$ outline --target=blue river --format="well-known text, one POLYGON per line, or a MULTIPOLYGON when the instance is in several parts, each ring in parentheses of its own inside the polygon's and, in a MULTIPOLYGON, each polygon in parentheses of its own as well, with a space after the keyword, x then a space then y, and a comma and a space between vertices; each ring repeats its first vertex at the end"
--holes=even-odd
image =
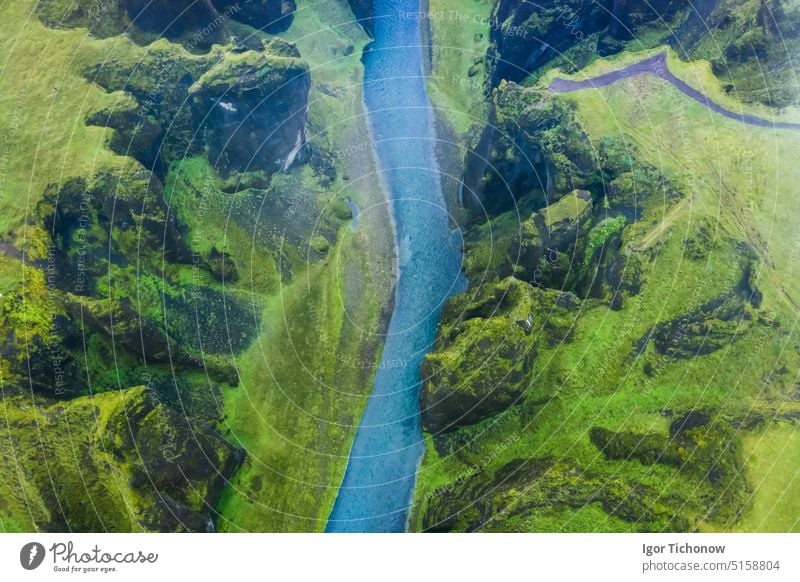
POLYGON ((364 96, 381 174, 393 217, 397 250, 398 279, 395 292, 395 302, 382 355, 370 397, 355 436, 346 472, 326 529, 330 532, 405 532, 418 469, 424 449, 419 413, 420 365, 424 356, 433 346, 442 305, 449 296, 467 288, 461 271, 461 237, 453 228, 443 199, 435 153, 435 127, 425 85, 419 18, 420 0, 375 0, 375 39, 365 56, 364 96))

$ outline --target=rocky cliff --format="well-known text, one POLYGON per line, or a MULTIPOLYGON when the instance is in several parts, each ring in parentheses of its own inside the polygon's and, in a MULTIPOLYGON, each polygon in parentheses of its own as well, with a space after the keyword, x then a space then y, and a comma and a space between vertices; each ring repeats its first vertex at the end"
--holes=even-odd
POLYGON ((598 56, 610 55, 628 47, 637 50, 658 44, 670 44, 684 59, 705 58, 710 59, 716 71, 744 101, 758 101, 771 106, 783 106, 796 101, 797 92, 792 80, 798 68, 791 55, 797 50, 800 27, 797 5, 787 0, 751 2, 743 0, 704 0, 690 5, 674 0, 643 2, 632 0, 607 0, 592 2, 550 0, 534 4, 523 0, 498 0, 492 16, 491 44, 487 57, 492 67, 491 82, 496 86, 502 80, 520 82, 555 61, 566 70, 576 70, 598 56), (757 80, 753 79, 753 72, 760 65, 765 75, 757 80))
MULTIPOLYGON (((771 262, 756 230, 740 223, 742 199, 728 199, 724 217, 696 202, 716 198, 705 182, 715 163, 731 169, 722 179, 732 191, 755 193, 738 169, 739 126, 727 127, 730 144, 715 153, 701 170, 691 165, 704 149, 705 110, 678 121, 663 112, 690 107, 650 79, 566 99, 550 94, 535 82, 553 67, 574 72, 614 52, 644 48, 636 43, 673 44, 682 58, 709 57, 724 89, 744 100, 780 106, 798 99, 787 80, 794 72, 783 47, 772 41, 781 35, 794 44, 798 19, 787 2, 702 1, 689 10, 682 2, 527 2, 498 0, 491 17, 486 122, 474 124, 463 182, 464 198, 472 216, 464 228, 464 268, 472 289, 452 299, 444 310, 435 349, 425 358, 420 406, 431 445, 420 474, 415 527, 427 531, 681 531, 703 528, 734 530, 751 508, 755 478, 748 470, 744 442, 788 421, 777 402, 796 393, 788 376, 770 377, 777 400, 762 400, 762 373, 730 355, 777 345, 792 333, 767 315, 765 284, 753 273, 771 262), (653 130, 661 138, 682 134, 685 149, 675 164, 662 162, 674 143, 642 137, 653 130), (718 362, 725 360, 734 373, 744 406, 730 400, 731 383, 717 376, 718 362), (755 61, 766 67, 758 89, 745 71, 755 61), (708 51, 713 38, 727 38, 721 54, 708 51), (733 38, 737 22, 747 33, 733 38)), ((780 197, 790 196, 786 178, 780 197)))
POLYGON ((49 27, 83 27, 88 29, 91 33, 104 38, 126 33, 138 42, 145 44, 162 37, 180 42, 192 50, 207 50, 212 44, 226 41, 229 34, 241 31, 247 33, 240 25, 245 24, 272 34, 279 33, 289 28, 296 8, 294 0, 250 0, 243 2, 232 0, 121 0, 117 2, 99 2, 92 0, 79 0, 75 2, 65 2, 61 0, 39 0, 36 12, 49 27))
POLYGON ((347 0, 357 21, 368 35, 373 36, 374 32, 374 28, 373 17, 374 17, 373 4, 373 0, 347 0))

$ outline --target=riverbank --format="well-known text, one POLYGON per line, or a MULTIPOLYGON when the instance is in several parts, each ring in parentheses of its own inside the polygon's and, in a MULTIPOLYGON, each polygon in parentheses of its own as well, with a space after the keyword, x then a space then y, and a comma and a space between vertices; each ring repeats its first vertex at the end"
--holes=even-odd
MULTIPOLYGON (((327 188, 337 198, 351 203, 350 220, 340 229, 336 246, 327 250, 327 258, 297 275, 264 305, 262 316, 264 324, 260 338, 241 359, 242 387, 225 393, 229 438, 249 450, 248 459, 233 480, 219 506, 224 530, 232 531, 323 531, 347 465, 348 454, 372 384, 392 308, 394 238, 386 225, 390 221, 387 204, 376 173, 363 104, 362 84, 364 71, 358 55, 370 40, 355 23, 345 4, 299 2, 294 24, 283 36, 294 43, 310 65, 312 82, 309 99, 309 141, 333 153, 330 161, 337 177, 327 188)), ((303 186, 290 188, 298 200, 303 196, 303 186)), ((321 218, 333 210, 326 206, 319 211, 321 218)))
POLYGON ((460 270, 460 243, 451 230, 452 222, 441 193, 439 169, 436 163, 433 118, 426 92, 422 45, 419 19, 405 16, 419 12, 419 0, 405 0, 399 3, 380 0, 375 5, 375 40, 363 58, 365 65, 365 96, 382 177, 391 204, 398 243, 398 278, 394 308, 387 338, 371 394, 356 435, 344 480, 329 520, 326 531, 404 531, 423 446, 419 415, 420 364, 424 355, 433 345, 441 308, 447 297, 463 287, 460 270))

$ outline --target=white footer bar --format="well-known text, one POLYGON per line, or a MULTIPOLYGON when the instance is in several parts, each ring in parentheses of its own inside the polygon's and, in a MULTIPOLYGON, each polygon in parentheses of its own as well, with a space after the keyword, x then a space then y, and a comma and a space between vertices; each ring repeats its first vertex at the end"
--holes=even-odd
POLYGON ((288 534, 0 534, 0 580, 161 580, 196 582, 200 580, 232 581, 239 577, 257 580, 290 580, 336 582, 433 582, 573 580, 591 582, 637 580, 750 580, 767 581, 800 580, 800 534, 477 534, 354 535, 288 534))

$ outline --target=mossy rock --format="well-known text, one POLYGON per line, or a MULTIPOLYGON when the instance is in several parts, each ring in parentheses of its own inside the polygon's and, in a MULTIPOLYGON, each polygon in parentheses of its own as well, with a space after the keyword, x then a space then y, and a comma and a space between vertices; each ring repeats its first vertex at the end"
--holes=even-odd
POLYGON ((550 457, 515 459, 501 466, 491 473, 482 470, 457 482, 446 485, 430 494, 423 520, 423 528, 427 531, 456 532, 491 532, 518 531, 516 524, 527 516, 539 514, 558 514, 567 510, 577 510, 592 504, 598 504, 608 517, 613 517, 631 524, 636 531, 679 531, 687 527, 687 520, 657 500, 658 496, 649 488, 631 483, 619 476, 607 477, 581 468, 573 460, 566 458, 558 460, 550 457))
POLYGON ((205 140, 208 144, 210 162, 225 176, 235 172, 261 169, 271 173, 288 167, 306 156, 305 141, 308 92, 311 84, 307 65, 297 58, 280 56, 254 51, 247 51, 242 53, 229 53, 197 79, 189 89, 189 94, 204 123, 205 140))
MULTIPOLYGON (((150 387, 143 386, 53 403, 47 400, 10 399, 6 403, 8 430, 14 441, 14 461, 0 466, 0 491, 11 495, 9 502, 15 506, 24 501, 31 520, 25 529, 44 531, 105 531, 118 532, 141 531, 207 531, 213 527, 210 509, 217 502, 221 489, 240 461, 242 455, 207 426, 193 425, 162 403, 150 387), (18 464, 26 468, 22 474, 14 469, 18 464)), ((0 445, 0 458, 6 461, 6 448, 0 445)))
POLYGON ((580 302, 563 301, 564 293, 539 289, 509 277, 470 303, 455 301, 449 305, 443 317, 442 334, 434 352, 426 356, 422 367, 423 387, 420 400, 424 428, 433 434, 451 431, 465 425, 473 424, 500 412, 519 402, 530 381, 529 376, 539 347, 556 345, 569 339, 571 312, 580 302))

